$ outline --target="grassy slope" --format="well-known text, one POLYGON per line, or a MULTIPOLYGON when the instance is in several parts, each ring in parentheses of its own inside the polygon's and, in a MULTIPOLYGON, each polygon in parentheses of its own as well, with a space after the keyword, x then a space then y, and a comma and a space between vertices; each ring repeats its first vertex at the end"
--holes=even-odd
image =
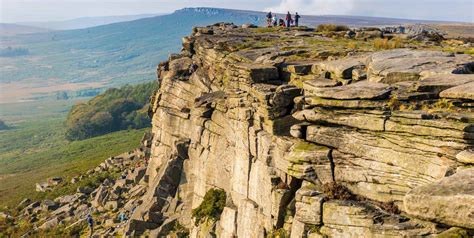
POLYGON ((108 157, 125 152, 137 147, 146 129, 140 130, 121 131, 98 137, 76 142, 69 142, 64 139, 64 117, 58 117, 36 121, 30 121, 18 125, 16 129, 0 132, 0 206, 6 205, 11 206, 16 204, 23 198, 28 197, 34 199, 39 198, 43 195, 34 191, 34 183, 44 181, 51 176, 72 177, 96 166, 108 157))

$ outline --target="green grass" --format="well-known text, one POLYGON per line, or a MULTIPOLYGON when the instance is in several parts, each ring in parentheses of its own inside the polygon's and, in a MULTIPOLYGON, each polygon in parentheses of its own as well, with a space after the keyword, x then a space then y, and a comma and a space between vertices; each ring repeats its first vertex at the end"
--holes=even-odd
POLYGON ((48 177, 57 176, 68 178, 80 174, 96 166, 108 157, 132 150, 137 147, 143 134, 147 129, 121 131, 77 142, 68 142, 64 136, 64 117, 54 117, 56 118, 25 122, 17 125, 15 129, 0 132, 0 206, 15 206, 22 198, 38 199, 42 198, 42 194, 35 192, 35 183, 45 181, 48 177))
POLYGON ((35 121, 39 118, 51 118, 64 117, 69 111, 72 106, 78 103, 86 101, 91 97, 84 97, 82 98, 76 98, 68 100, 41 100, 28 102, 8 103, 4 103, 0 104, 0 119, 6 122, 9 126, 13 125, 14 126, 19 123, 23 123, 29 121, 35 121))

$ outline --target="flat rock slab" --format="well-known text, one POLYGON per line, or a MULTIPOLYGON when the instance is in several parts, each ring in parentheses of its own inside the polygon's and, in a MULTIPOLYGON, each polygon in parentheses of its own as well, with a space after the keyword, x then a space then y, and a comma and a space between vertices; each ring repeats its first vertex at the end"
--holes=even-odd
POLYGON ((343 200, 331 200, 324 203, 322 215, 324 225, 319 231, 328 237, 341 237, 348 238, 371 237, 418 237, 427 233, 425 229, 409 219, 402 218, 397 215, 391 215, 381 212, 378 208, 366 203, 343 200))
POLYGON ((379 82, 391 84, 393 83, 405 81, 414 81, 431 76, 441 74, 449 74, 455 72, 462 72, 469 71, 469 64, 473 60, 471 56, 467 55, 458 55, 436 51, 421 51, 410 49, 396 49, 385 51, 377 52, 371 55, 367 61, 368 79, 372 82, 379 82))
POLYGON ((418 187, 409 192, 404 199, 405 212, 411 215, 421 218, 453 226, 474 229, 474 168, 462 170, 461 171, 449 177, 446 177, 435 183, 430 184, 418 187))
POLYGON ((341 100, 362 99, 370 100, 373 99, 386 99, 389 95, 392 89, 389 85, 381 83, 375 83, 364 81, 356 83, 338 87, 320 88, 316 88, 312 91, 310 96, 314 96, 324 98, 337 99, 341 100))
POLYGON ((474 164, 474 151, 472 150, 466 150, 461 152, 456 155, 456 158, 459 162, 471 164, 474 164))
POLYGON ((474 82, 473 82, 461 85, 445 90, 440 93, 440 97, 444 98, 448 98, 463 99, 474 100, 474 82))
POLYGON ((341 83, 336 81, 331 80, 322 78, 320 78, 316 79, 303 81, 303 89, 307 91, 311 92, 318 89, 319 88, 329 87, 333 87, 341 85, 341 83))
POLYGON ((417 92, 428 92, 439 93, 450 88, 462 85, 467 83, 474 82, 474 74, 448 74, 446 75, 440 75, 432 76, 428 78, 418 81, 414 83, 411 89, 417 92))

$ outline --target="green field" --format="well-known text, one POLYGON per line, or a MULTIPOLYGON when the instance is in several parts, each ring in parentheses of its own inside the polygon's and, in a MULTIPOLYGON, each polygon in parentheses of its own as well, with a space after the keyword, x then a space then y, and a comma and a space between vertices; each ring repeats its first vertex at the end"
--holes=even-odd
POLYGON ((67 141, 64 136, 65 128, 64 124, 65 114, 58 114, 48 119, 32 120, 16 124, 14 129, 0 132, 0 207, 7 206, 14 206, 24 198, 29 198, 34 200, 43 198, 44 194, 35 192, 35 183, 45 181, 48 177, 59 176, 67 179, 93 168, 107 158, 133 149, 139 146, 140 140, 147 129, 121 131, 81 141, 71 142, 67 141))

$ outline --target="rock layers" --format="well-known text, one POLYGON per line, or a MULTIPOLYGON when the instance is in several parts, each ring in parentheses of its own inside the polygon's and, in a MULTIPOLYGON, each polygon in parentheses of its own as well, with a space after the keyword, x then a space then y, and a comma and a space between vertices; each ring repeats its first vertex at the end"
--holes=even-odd
MULTIPOLYGON (((159 73, 161 86, 153 101, 153 142, 151 160, 147 172, 151 181, 144 202, 136 212, 149 215, 132 215, 132 222, 145 222, 159 227, 175 216, 181 225, 190 228, 192 238, 215 234, 219 237, 265 237, 283 231, 292 237, 387 237, 436 235, 451 226, 469 230, 474 227, 473 170, 467 168, 472 165, 472 151, 474 144, 474 111, 472 57, 426 50, 401 49, 366 53, 329 62, 319 58, 291 60, 302 52, 284 50, 281 42, 265 47, 245 47, 245 42, 266 41, 285 36, 241 28, 228 24, 218 24, 205 28, 196 28, 191 36, 185 38, 182 52, 159 66, 159 73), (200 205, 206 192, 212 188, 223 189, 227 195, 226 205, 219 219, 196 225, 192 221, 191 210, 200 205)), ((143 232, 148 228, 143 226, 126 232, 143 232)))
MULTIPOLYGON (((92 192, 83 188, 77 196, 89 196, 93 211, 113 210, 125 213, 129 219, 117 228, 111 218, 95 234, 101 236, 119 235, 161 237, 186 234, 195 237, 397 237, 472 235, 474 227, 474 97, 473 57, 467 55, 446 53, 425 49, 401 49, 380 51, 364 50, 351 52, 337 40, 317 35, 310 31, 267 31, 261 28, 243 27, 223 23, 195 29, 190 36, 183 38, 183 50, 158 66, 160 88, 151 99, 152 134, 150 158, 146 168, 130 171, 125 179, 104 183, 92 192), (207 194, 211 190, 225 192, 225 201, 210 200, 207 194), (209 217, 193 218, 195 208, 209 217)), ((70 212, 76 216, 89 207, 73 205, 79 197, 65 196, 60 199, 61 207, 56 209, 53 203, 33 203, 25 208, 25 213, 43 209, 62 214, 70 212)), ((57 216, 41 224, 44 229, 54 226, 64 217, 57 216)), ((110 167, 111 160, 100 166, 110 167)))

